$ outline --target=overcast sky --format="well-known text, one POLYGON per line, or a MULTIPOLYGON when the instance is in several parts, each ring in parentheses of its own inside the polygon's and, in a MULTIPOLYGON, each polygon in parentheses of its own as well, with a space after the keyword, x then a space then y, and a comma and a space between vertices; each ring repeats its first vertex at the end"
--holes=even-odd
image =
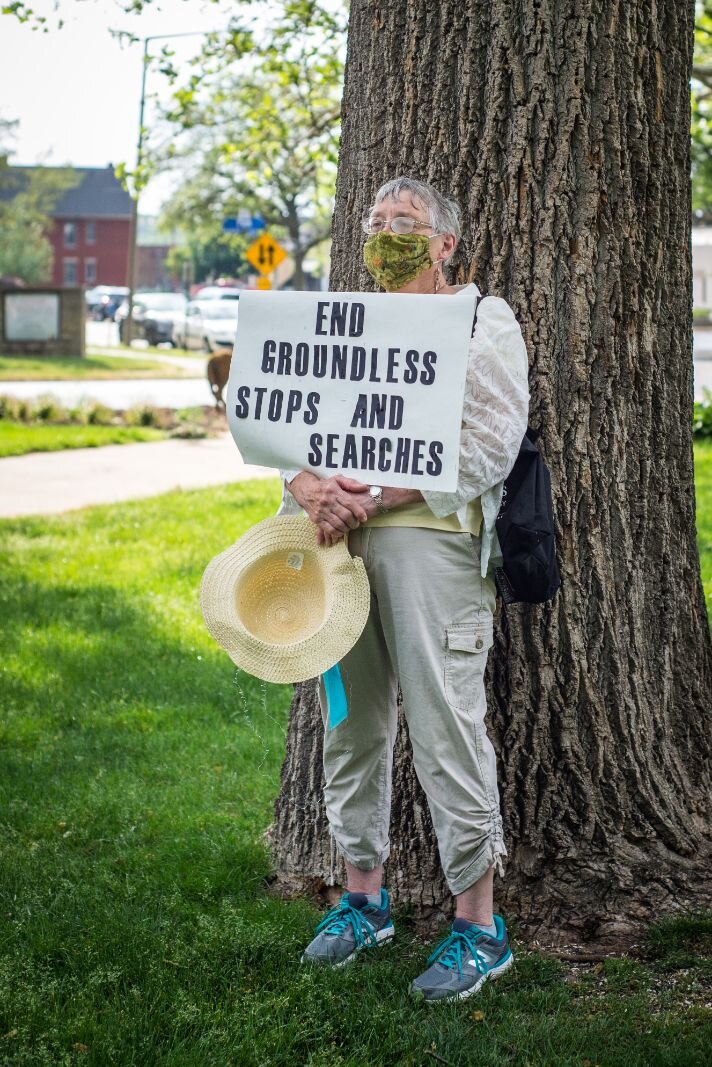
MULTIPOLYGON (((7 15, 0 15, 0 118, 19 121, 11 163, 98 166, 135 161, 140 96, 142 44, 121 45, 109 34, 109 28, 129 30, 139 36, 218 29, 226 25, 231 4, 217 5, 207 0, 154 0, 140 17, 123 14, 116 0, 59 0, 58 11, 65 20, 63 28, 45 35, 7 15)), ((142 193, 140 212, 156 213, 175 179, 157 178, 142 193)), ((199 38, 175 42, 155 42, 154 49, 172 43, 179 57, 198 50, 199 38)), ((33 0, 30 6, 56 24, 57 14, 53 0, 33 0)), ((149 73, 148 94, 161 88, 161 75, 149 73)))

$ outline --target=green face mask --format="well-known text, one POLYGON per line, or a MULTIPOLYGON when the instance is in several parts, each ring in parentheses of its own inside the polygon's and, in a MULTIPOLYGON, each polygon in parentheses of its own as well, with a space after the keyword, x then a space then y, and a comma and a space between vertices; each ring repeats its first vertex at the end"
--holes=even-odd
POLYGON ((363 255, 365 266, 375 281, 387 291, 396 291, 433 265, 428 237, 420 234, 398 234, 383 231, 369 236, 364 244, 363 255))

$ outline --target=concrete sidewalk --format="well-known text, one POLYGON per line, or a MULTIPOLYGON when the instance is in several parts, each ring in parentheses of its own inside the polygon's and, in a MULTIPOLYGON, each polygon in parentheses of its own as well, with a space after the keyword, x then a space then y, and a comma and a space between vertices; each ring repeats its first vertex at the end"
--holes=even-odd
POLYGON ((88 506, 152 496, 177 488, 190 489, 258 478, 277 477, 277 470, 244 464, 230 435, 225 434, 218 438, 195 440, 176 440, 39 453, 0 459, 0 518, 57 513, 88 506))

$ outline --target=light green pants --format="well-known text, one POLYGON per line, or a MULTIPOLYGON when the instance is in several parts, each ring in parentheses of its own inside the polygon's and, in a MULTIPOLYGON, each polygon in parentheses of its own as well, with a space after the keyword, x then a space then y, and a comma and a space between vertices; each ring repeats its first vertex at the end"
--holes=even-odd
POLYGON ((390 852, 389 833, 393 749, 397 725, 397 685, 400 681, 417 776, 428 799, 443 870, 452 894, 462 893, 495 864, 503 875, 501 858, 507 855, 503 842, 494 750, 485 728, 486 699, 483 674, 492 642, 496 588, 492 579, 480 577, 480 538, 469 534, 403 527, 361 528, 349 534, 349 552, 362 557, 372 589, 369 620, 358 642, 339 664, 349 709, 347 718, 332 730, 327 729, 328 707, 323 678, 319 682, 319 698, 324 724, 325 802, 331 830, 340 853, 357 868, 369 871, 386 860, 390 852))

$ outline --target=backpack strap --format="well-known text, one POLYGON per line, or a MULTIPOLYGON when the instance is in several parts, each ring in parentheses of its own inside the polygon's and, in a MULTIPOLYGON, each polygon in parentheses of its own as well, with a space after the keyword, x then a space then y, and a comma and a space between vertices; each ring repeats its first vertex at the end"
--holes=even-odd
POLYGON ((476 301, 475 306, 472 326, 471 337, 474 336, 479 306, 481 302, 484 298, 484 294, 479 293, 476 301))

